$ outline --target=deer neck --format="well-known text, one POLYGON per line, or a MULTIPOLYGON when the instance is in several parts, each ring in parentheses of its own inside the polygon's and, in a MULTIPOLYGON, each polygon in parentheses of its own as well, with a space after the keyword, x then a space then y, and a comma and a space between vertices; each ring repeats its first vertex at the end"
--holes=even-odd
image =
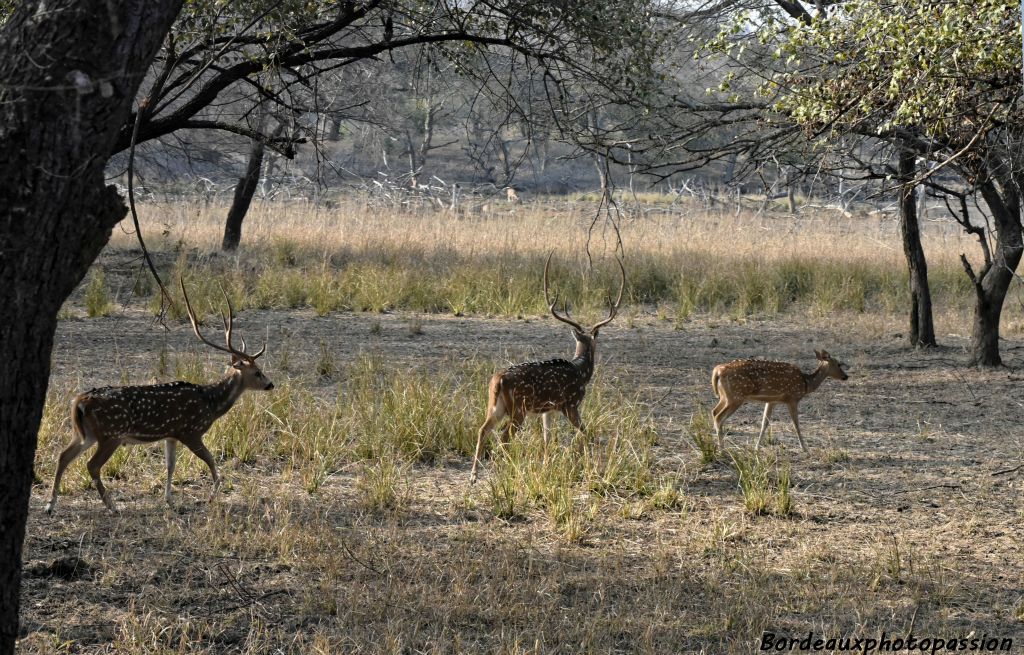
POLYGON ((244 391, 241 373, 233 368, 220 382, 205 386, 205 394, 215 415, 218 417, 229 411, 244 391))
POLYGON ((594 346, 588 346, 578 343, 572 363, 579 371, 584 382, 588 382, 592 376, 594 368, 595 350, 594 346))
POLYGON ((809 374, 804 373, 803 375, 806 387, 806 393, 810 393, 816 391, 827 377, 827 364, 821 363, 815 370, 815 371, 809 374))

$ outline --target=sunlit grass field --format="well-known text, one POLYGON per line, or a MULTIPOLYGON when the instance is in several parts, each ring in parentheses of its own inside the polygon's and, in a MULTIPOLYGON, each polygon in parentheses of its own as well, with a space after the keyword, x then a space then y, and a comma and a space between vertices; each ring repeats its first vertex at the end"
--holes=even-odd
MULTIPOLYGON (((323 208, 303 203, 254 204, 238 253, 219 253, 224 206, 196 202, 142 205, 145 237, 175 301, 161 327, 159 294, 141 271, 134 235, 117 230, 108 249, 64 308, 39 444, 26 556, 21 653, 751 653, 764 633, 833 636, 1019 634, 1024 597, 1011 572, 1020 569, 1020 481, 990 473, 1014 463, 1022 448, 1014 382, 1003 373, 959 368, 973 298, 958 258, 976 247, 942 222, 927 223, 925 235, 942 349, 913 353, 903 345, 908 284, 894 221, 809 211, 797 217, 654 201, 617 217, 618 233, 592 200, 551 199, 469 213, 398 210, 355 198, 323 208), (276 389, 246 394, 205 436, 226 480, 219 498, 207 505, 210 475, 200 460, 183 452, 175 474, 174 509, 163 504, 163 449, 140 446, 120 449, 102 472, 123 511, 109 515, 89 483, 83 457, 67 470, 56 516, 41 512, 58 454, 70 437, 69 400, 88 386, 175 380, 215 382, 227 363, 223 355, 196 343, 180 309, 178 278, 183 276, 209 339, 218 340, 224 288, 239 315, 238 338, 271 342, 262 363, 276 389), (547 448, 534 418, 505 447, 490 442, 477 485, 468 481, 490 375, 511 362, 572 355, 566 327, 547 318, 540 273, 552 250, 551 288, 584 323, 601 319, 618 281, 614 260, 621 235, 628 281, 621 315, 600 333, 597 371, 582 409, 588 440, 560 420, 547 448), (760 451, 750 448, 761 412, 754 402, 731 421, 724 448, 710 426, 710 367, 738 356, 773 356, 805 366, 824 345, 850 364, 849 382, 829 382, 800 406, 810 454, 800 453, 789 420, 777 416, 760 451)), ((1014 292, 1004 319, 1010 353, 1023 320, 1014 292)))
MULTIPOLYGON (((627 211, 616 220, 618 229, 592 202, 540 202, 486 213, 466 214, 381 208, 355 199, 323 208, 300 202, 255 204, 244 226, 241 251, 226 255, 218 252, 226 206, 215 204, 153 204, 142 207, 143 230, 153 250, 160 252, 166 282, 186 276, 200 313, 220 301, 219 287, 225 287, 238 310, 312 308, 319 316, 335 311, 407 311, 512 317, 545 313, 544 297, 537 292, 545 258, 554 251, 553 286, 585 314, 598 314, 618 274, 612 259, 621 235, 629 277, 627 302, 680 322, 697 313, 741 318, 795 312, 820 316, 839 311, 897 316, 905 312, 909 299, 906 268, 895 220, 808 211, 798 217, 720 209, 627 211)), ((947 222, 924 224, 930 281, 937 313, 966 315, 974 299, 958 256, 978 257, 977 246, 947 222)), ((111 312, 110 296, 124 303, 134 295, 149 299, 153 312, 161 306, 150 281, 138 276, 113 283, 98 270, 83 288, 86 311, 92 316, 111 312)), ((113 248, 137 249, 133 235, 115 231, 113 248)), ((1020 329, 1020 302, 1009 302, 1008 328, 1020 329)))

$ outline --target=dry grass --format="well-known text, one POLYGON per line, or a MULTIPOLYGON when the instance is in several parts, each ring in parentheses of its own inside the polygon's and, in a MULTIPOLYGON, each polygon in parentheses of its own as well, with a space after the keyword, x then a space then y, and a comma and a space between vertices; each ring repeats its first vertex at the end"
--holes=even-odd
MULTIPOLYGON (((537 289, 540 269, 549 250, 555 250, 554 286, 588 318, 598 315, 616 281, 612 262, 615 234, 602 220, 587 240, 595 205, 587 202, 537 202, 499 213, 469 215, 381 209, 355 199, 327 209, 299 203, 256 204, 247 220, 241 253, 227 256, 217 252, 224 206, 182 203, 146 206, 142 222, 168 280, 186 274, 201 315, 220 303, 220 285, 226 288, 237 308, 311 308, 320 316, 336 311, 408 311, 470 315, 526 316, 546 311, 537 289), (588 243, 595 267, 590 269, 586 255, 588 243)), ((626 217, 621 223, 630 276, 629 303, 656 307, 659 315, 677 322, 706 313, 737 318, 796 313, 822 317, 836 311, 892 316, 901 314, 909 298, 896 221, 872 217, 848 218, 824 212, 791 216, 653 206, 639 217, 626 217)), ((959 333, 972 293, 959 261, 960 252, 976 255, 977 245, 962 236, 957 226, 939 221, 926 223, 924 243, 929 256, 931 282, 941 321, 954 320, 959 333)), ((160 305, 152 289, 122 267, 135 245, 131 234, 116 234, 107 261, 108 285, 122 304, 141 294, 154 310, 160 305)), ((1010 301, 1005 325, 1010 332, 1024 329, 1021 303, 1010 301)))
MULTIPOLYGON (((225 361, 195 344, 186 324, 172 320, 170 333, 153 325, 147 302, 115 306, 107 318, 86 318, 84 292, 71 300, 58 330, 49 401, 43 420, 28 535, 23 596, 23 653, 518 653, 753 653, 764 630, 786 635, 915 636, 1018 635, 1024 615, 1024 589, 1011 572, 1020 570, 1020 477, 989 474, 1016 461, 1023 446, 1017 384, 1004 374, 960 369, 964 307, 940 314, 941 350, 919 353, 902 348, 902 320, 882 301, 901 264, 889 223, 727 215, 663 214, 623 224, 633 288, 654 289, 654 279, 689 281, 698 269, 668 270, 691 259, 722 279, 747 280, 727 293, 762 283, 757 273, 792 268, 780 281, 835 270, 878 281, 863 307, 828 297, 748 311, 733 302, 684 315, 677 298, 633 305, 600 335, 598 372, 582 413, 593 439, 578 455, 567 423, 558 421, 555 442, 545 453, 537 420, 531 420, 506 449, 493 448, 477 486, 467 480, 489 374, 513 360, 569 355, 571 342, 562 325, 542 319, 537 265, 553 244, 559 249, 559 288, 589 297, 581 313, 596 317, 610 270, 585 283, 576 279, 589 208, 562 203, 499 217, 390 216, 358 204, 314 215, 307 207, 259 207, 246 229, 247 251, 236 258, 210 254, 219 239, 214 210, 185 206, 147 209, 147 225, 167 222, 167 234, 154 240, 166 271, 187 262, 208 316, 220 291, 201 272, 217 269, 238 305, 271 309, 241 311, 236 328, 252 342, 269 332, 265 370, 277 386, 271 393, 247 395, 207 436, 227 481, 220 498, 208 506, 209 474, 193 456, 182 454, 175 478, 175 510, 162 503, 162 448, 122 448, 104 471, 123 513, 111 517, 90 488, 82 461, 69 468, 56 517, 40 511, 56 456, 69 435, 67 408, 72 393, 92 385, 172 379, 213 380, 225 361), (825 346, 850 363, 850 382, 825 386, 803 404, 801 417, 811 454, 800 453, 789 423, 776 421, 769 444, 751 453, 760 412, 740 410, 720 452, 708 420, 710 367, 734 357, 770 356, 810 365, 812 348, 825 346), (524 312, 524 320, 430 313, 349 313, 327 302, 308 301, 308 280, 342 281, 352 270, 435 270, 435 292, 455 290, 451 269, 497 298, 483 269, 495 265, 525 287, 496 316, 524 312), (282 299, 261 305, 256 294, 282 299)), ((103 261, 108 293, 123 302, 138 286, 125 269, 127 237, 120 237, 103 261)), ((926 238, 936 269, 955 271, 960 240, 932 232, 926 238)), ((362 280, 382 307, 400 307, 391 277, 362 280)), ((1011 362, 1023 352, 1012 336, 1003 346, 1011 362)))

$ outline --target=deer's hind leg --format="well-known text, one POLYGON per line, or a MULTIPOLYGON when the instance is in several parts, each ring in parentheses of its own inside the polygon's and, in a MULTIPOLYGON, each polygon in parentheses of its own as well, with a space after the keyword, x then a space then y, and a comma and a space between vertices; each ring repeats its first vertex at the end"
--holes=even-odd
POLYGON ((83 453, 96 443, 96 439, 90 436, 80 435, 76 432, 71 443, 62 451, 59 457, 51 491, 50 499, 45 507, 45 512, 50 515, 55 508, 61 480, 66 468, 83 453))
POLYGON ((717 413, 713 416, 716 434, 721 446, 723 443, 724 435, 722 430, 725 421, 733 414, 744 404, 743 400, 732 401, 724 396, 716 409, 717 413))
POLYGON ((517 408, 510 413, 508 421, 500 433, 499 441, 502 446, 507 446, 510 442, 512 437, 522 426, 526 417, 526 412, 517 408))
POLYGON ((116 439, 109 439, 99 443, 97 450, 87 463, 87 468, 100 496, 101 500, 111 512, 118 512, 116 506, 110 497, 102 482, 100 474, 102 467, 110 458, 120 445, 120 441, 116 439))
POLYGON ((475 483, 477 479, 477 471, 479 460, 481 456, 484 439, 489 433, 506 415, 506 410, 504 398, 499 394, 488 410, 488 415, 484 423, 478 431, 478 438, 475 451, 470 475, 471 483, 475 483))

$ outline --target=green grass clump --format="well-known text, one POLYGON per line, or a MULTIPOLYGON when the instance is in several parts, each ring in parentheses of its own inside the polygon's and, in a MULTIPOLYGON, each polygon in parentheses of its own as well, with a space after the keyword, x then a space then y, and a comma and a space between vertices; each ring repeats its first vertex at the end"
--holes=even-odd
POLYGON ((790 469, 788 463, 779 463, 776 457, 766 452, 749 449, 742 449, 729 452, 734 469, 738 477, 738 483, 746 510, 753 515, 773 514, 779 516, 789 516, 793 511, 793 502, 791 491, 790 469))
POLYGON ((485 375, 480 366, 461 367, 457 365, 435 374, 401 368, 387 364, 379 355, 362 355, 348 367, 342 391, 348 407, 346 422, 357 456, 361 458, 378 458, 383 453, 392 452, 403 458, 418 462, 432 462, 445 452, 453 452, 464 456, 472 454, 476 440, 476 414, 485 406, 484 383, 485 375))
POLYGON ((105 280, 105 276, 102 269, 97 267, 93 269, 86 287, 84 298, 87 316, 91 318, 108 316, 114 307, 108 291, 105 280))
POLYGON ((609 383, 596 380, 592 384, 581 412, 592 439, 587 441, 562 419, 553 422, 549 443, 545 446, 539 421, 530 421, 503 447, 494 448, 488 476, 488 500, 495 515, 508 519, 535 509, 546 515, 553 529, 568 543, 578 543, 586 538, 602 506, 640 501, 646 508, 678 506, 682 498, 654 471, 651 448, 658 437, 654 424, 637 400, 624 396, 609 383))
POLYGON ((715 434, 713 420, 710 410, 701 402, 697 401, 694 406, 694 410, 691 416, 688 428, 688 436, 699 456, 701 465, 710 464, 718 460, 721 455, 718 438, 715 434))
POLYGON ((406 504, 408 497, 407 483, 408 465, 401 465, 394 456, 385 455, 378 459, 369 461, 363 464, 356 485, 363 506, 366 510, 376 513, 400 511, 406 504))

